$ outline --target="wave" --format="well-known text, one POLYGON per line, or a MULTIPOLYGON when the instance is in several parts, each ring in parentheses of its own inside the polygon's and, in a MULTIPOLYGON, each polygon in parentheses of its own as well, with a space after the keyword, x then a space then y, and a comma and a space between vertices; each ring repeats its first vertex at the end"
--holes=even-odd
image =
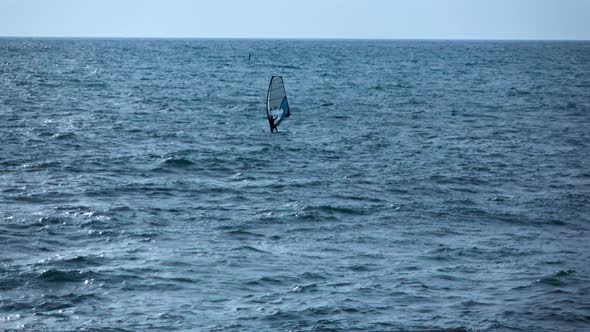
POLYGON ((44 282, 56 283, 60 283, 81 282, 85 280, 95 278, 96 274, 93 272, 85 270, 66 270, 50 269, 41 271, 37 276, 37 280, 44 282))
POLYGON ((174 167, 183 168, 189 167, 195 164, 191 161, 185 158, 166 158, 162 163, 162 165, 174 167))
POLYGON ((308 213, 315 213, 321 216, 326 214, 330 215, 334 214, 353 215, 365 215, 371 212, 366 209, 367 208, 361 207, 357 208, 340 206, 330 205, 317 205, 315 206, 305 206, 301 211, 308 213))
POLYGON ((539 283, 545 284, 557 287, 562 287, 567 285, 567 283, 566 279, 572 275, 573 275, 577 272, 574 270, 561 270, 551 275, 537 280, 538 284, 539 283))
POLYGON ((64 132, 66 133, 61 133, 53 134, 51 137, 51 138, 59 140, 72 140, 76 139, 77 135, 76 133, 70 132, 64 132))
POLYGON ((266 254, 271 254, 271 253, 254 247, 252 246, 241 246, 237 247, 231 248, 232 251, 243 252, 261 253, 266 254))
POLYGON ((238 240, 244 240, 254 238, 263 238, 266 236, 265 235, 247 231, 243 229, 234 229, 232 230, 226 231, 225 234, 232 238, 234 238, 238 240))

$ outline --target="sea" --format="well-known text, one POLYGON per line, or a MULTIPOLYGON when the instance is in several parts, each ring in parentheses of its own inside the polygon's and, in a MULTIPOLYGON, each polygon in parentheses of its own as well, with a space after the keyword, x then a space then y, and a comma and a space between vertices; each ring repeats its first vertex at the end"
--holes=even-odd
POLYGON ((590 42, 528 41, 188 39, 131 39, 1 38, 0 47, 0 331, 590 331, 590 42), (272 135, 266 117, 267 88, 272 75, 283 76, 292 114, 272 135))

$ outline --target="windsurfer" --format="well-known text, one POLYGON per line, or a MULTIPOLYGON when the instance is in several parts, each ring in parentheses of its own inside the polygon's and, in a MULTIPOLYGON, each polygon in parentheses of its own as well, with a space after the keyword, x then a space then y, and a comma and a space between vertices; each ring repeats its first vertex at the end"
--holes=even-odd
POLYGON ((271 133, 276 132, 278 132, 278 129, 276 123, 275 125, 275 120, 278 118, 274 116, 269 116, 268 118, 270 127, 271 129, 271 133))

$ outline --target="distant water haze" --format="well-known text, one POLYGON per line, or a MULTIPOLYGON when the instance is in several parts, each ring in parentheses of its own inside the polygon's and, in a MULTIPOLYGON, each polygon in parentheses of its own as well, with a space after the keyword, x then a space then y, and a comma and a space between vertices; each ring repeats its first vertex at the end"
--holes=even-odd
POLYGON ((501 42, 387 41, 0 39, 0 330, 51 331, 95 330, 152 331, 581 331, 589 329, 588 298, 590 283, 590 130, 590 42, 501 42), (279 134, 270 134, 265 108, 266 92, 271 75, 282 75, 291 107, 291 117, 280 125, 279 134))

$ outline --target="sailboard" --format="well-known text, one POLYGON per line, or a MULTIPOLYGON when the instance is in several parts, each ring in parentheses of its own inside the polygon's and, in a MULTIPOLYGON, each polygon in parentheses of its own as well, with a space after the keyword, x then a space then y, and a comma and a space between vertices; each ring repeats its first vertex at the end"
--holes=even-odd
POLYGON ((286 93, 283 80, 281 76, 272 76, 269 85, 267 95, 267 117, 269 121, 271 132, 274 132, 280 123, 290 116, 290 110, 286 93))

